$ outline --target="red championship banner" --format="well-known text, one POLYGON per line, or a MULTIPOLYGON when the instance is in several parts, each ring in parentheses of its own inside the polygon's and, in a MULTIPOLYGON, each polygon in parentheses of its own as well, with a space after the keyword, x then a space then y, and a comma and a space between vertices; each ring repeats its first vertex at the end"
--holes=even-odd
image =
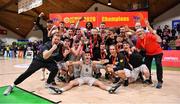
POLYGON ((164 50, 163 53, 163 57, 162 62, 163 66, 172 67, 179 67, 180 69, 180 51, 176 50, 164 50))
POLYGON ((82 27, 85 27, 86 22, 92 22, 94 27, 98 27, 99 26, 101 22, 105 22, 107 27, 114 27, 128 25, 130 27, 134 27, 135 23, 135 21, 140 21, 143 27, 144 25, 145 27, 144 20, 144 19, 148 19, 148 12, 89 12, 87 13, 52 13, 49 15, 50 19, 54 21, 57 26, 59 22, 60 21, 64 21, 66 24, 66 26, 69 26, 71 22, 72 23, 76 23, 78 19, 80 19, 83 15, 85 19, 80 23, 81 28, 82 27))

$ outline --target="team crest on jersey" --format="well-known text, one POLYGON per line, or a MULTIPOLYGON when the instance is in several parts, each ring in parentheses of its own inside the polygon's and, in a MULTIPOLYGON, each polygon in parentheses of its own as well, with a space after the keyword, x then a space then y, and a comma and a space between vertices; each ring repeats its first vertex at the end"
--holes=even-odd
POLYGON ((88 68, 86 68, 86 72, 88 72, 88 68))

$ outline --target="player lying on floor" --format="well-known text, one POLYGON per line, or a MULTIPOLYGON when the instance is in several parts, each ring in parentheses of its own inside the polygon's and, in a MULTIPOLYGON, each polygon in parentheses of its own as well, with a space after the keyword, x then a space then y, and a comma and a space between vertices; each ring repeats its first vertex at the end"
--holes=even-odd
POLYGON ((68 61, 67 64, 68 65, 72 65, 79 64, 80 66, 81 71, 80 74, 80 78, 77 78, 71 81, 70 82, 70 83, 62 88, 58 89, 59 88, 51 87, 49 88, 52 93, 59 94, 72 88, 79 85, 80 86, 84 84, 89 84, 87 85, 91 86, 93 85, 98 87, 102 89, 111 92, 109 93, 114 93, 119 86, 113 87, 115 86, 108 86, 104 84, 100 81, 94 78, 93 77, 93 72, 95 68, 94 68, 96 64, 103 64, 107 61, 104 60, 100 61, 91 61, 90 51, 85 51, 85 60, 83 61, 72 62, 68 61))

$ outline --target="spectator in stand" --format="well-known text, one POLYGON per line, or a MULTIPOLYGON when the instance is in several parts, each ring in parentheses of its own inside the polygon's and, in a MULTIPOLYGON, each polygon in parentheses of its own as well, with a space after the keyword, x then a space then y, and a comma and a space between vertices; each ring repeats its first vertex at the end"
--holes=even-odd
POLYGON ((172 35, 172 39, 175 39, 176 31, 176 29, 174 28, 172 28, 171 33, 172 35))
POLYGON ((180 50, 180 35, 178 35, 176 40, 175 41, 176 50, 180 50))
POLYGON ((2 50, 2 48, 1 43, 0 45, 0 54, 2 50))
POLYGON ((162 44, 161 46, 163 50, 168 50, 169 48, 169 46, 165 39, 163 39, 162 44))
POLYGON ((23 50, 24 54, 23 52, 23 58, 25 58, 27 49, 27 45, 25 45, 23 46, 23 50))
POLYGON ((164 36, 165 35, 169 35, 170 34, 170 30, 168 25, 165 25, 163 31, 164 36))
POLYGON ((176 27, 177 32, 178 30, 178 35, 180 35, 180 23, 178 23, 176 27))
POLYGON ((12 45, 10 45, 10 50, 9 54, 10 56, 8 57, 12 57, 10 58, 14 57, 13 54, 14 56, 14 51, 12 45))
POLYGON ((169 44, 170 40, 170 30, 168 25, 165 25, 163 31, 163 35, 162 39, 165 39, 169 44))
POLYGON ((7 44, 6 49, 7 57, 10 57, 10 46, 8 45, 7 44))
POLYGON ((170 36, 168 35, 164 35, 162 39, 165 39, 168 44, 170 41, 170 36))
POLYGON ((13 47, 14 53, 14 57, 18 56, 17 55, 17 49, 18 51, 17 46, 18 45, 14 45, 13 47))
POLYGON ((5 55, 6 47, 5 45, 3 48, 3 55, 5 55))
POLYGON ((158 26, 156 31, 158 35, 162 38, 163 38, 163 32, 160 26, 158 26))

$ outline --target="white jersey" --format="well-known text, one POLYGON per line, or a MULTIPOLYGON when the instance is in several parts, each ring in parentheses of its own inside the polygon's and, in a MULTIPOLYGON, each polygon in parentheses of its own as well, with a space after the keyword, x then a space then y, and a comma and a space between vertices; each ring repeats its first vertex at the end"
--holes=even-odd
POLYGON ((93 77, 93 69, 91 64, 86 65, 88 64, 82 64, 80 75, 80 77, 93 77))

